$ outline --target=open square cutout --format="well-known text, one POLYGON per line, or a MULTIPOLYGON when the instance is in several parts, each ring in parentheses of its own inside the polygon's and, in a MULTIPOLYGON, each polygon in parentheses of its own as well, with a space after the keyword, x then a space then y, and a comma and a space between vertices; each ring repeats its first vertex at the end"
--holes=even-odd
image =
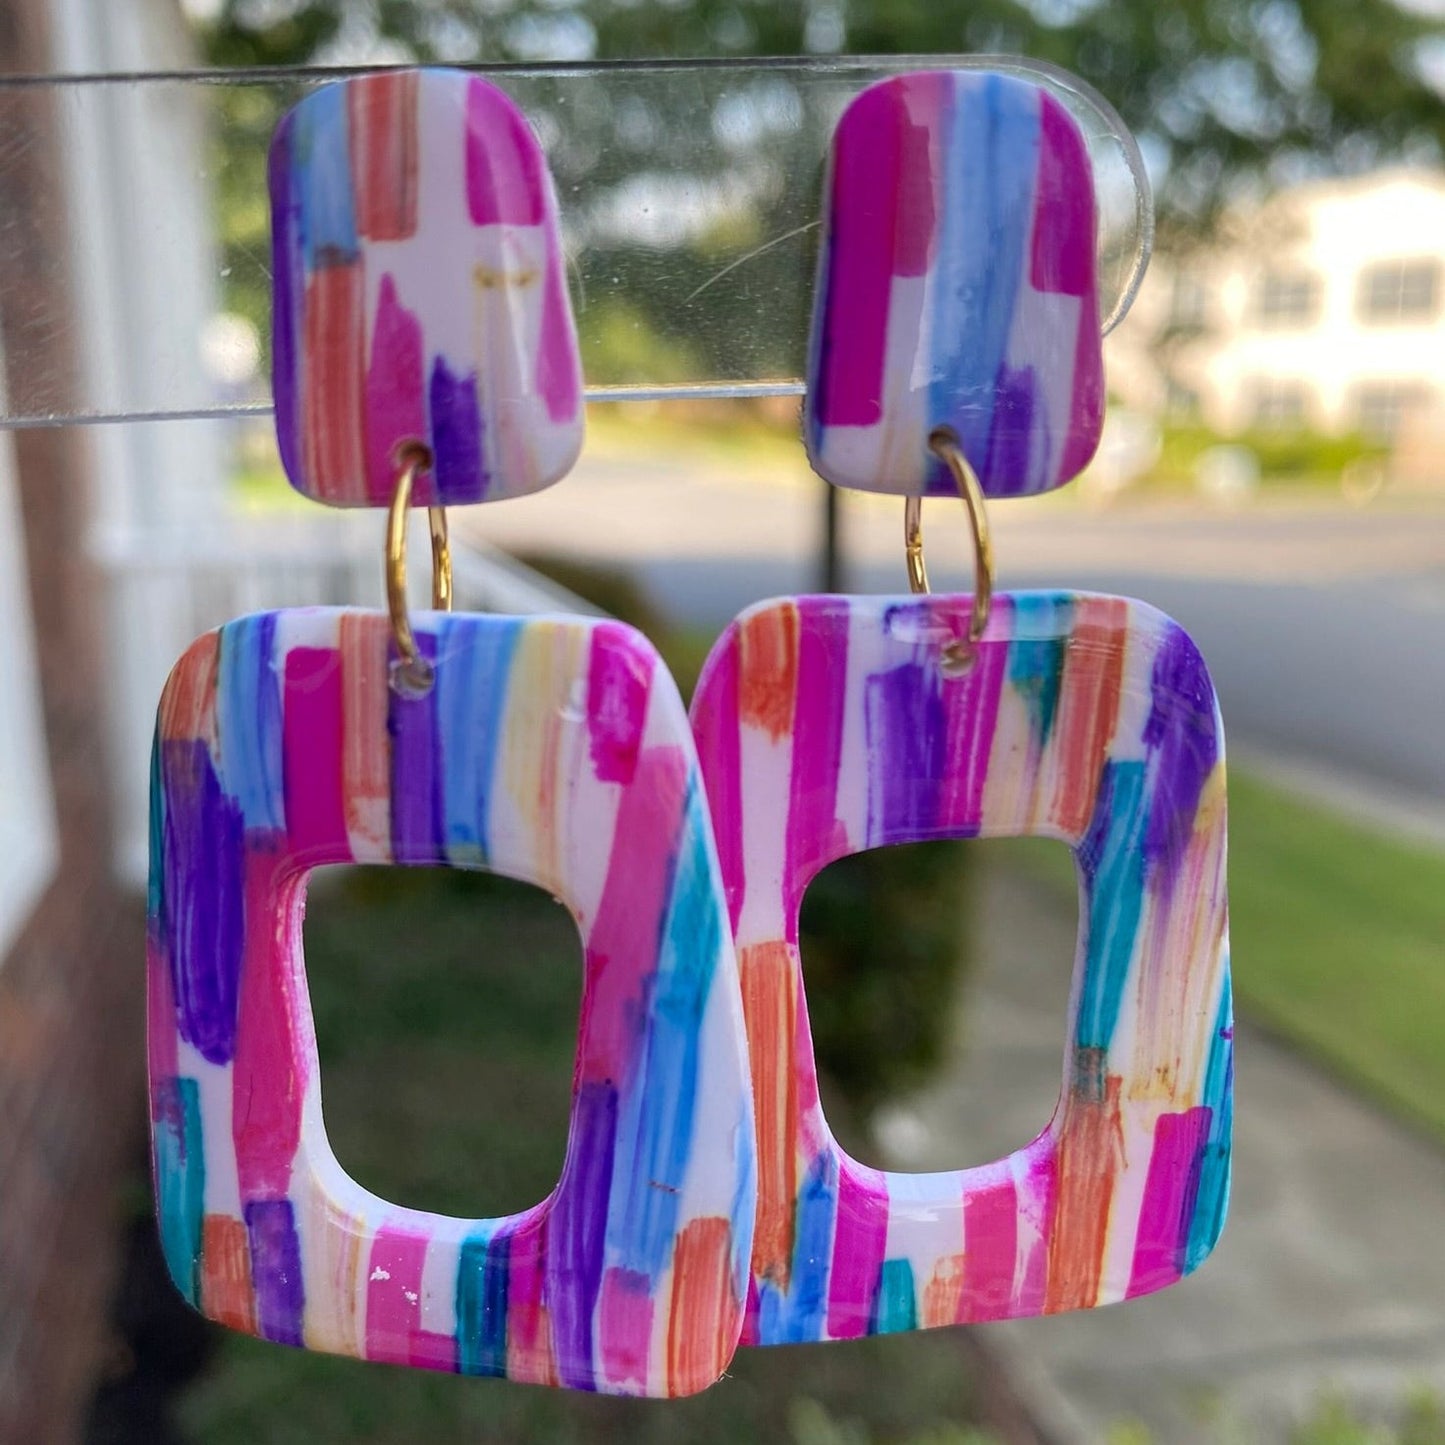
POLYGON ((1198 1265, 1216 1242, 1227 1201, 1231 1123, 1232 1024, 1228 976, 1223 745, 1215 696, 1197 649, 1178 626, 1145 604, 1089 594, 1002 594, 967 673, 944 676, 942 649, 967 637, 969 598, 814 597, 759 604, 733 623, 707 662, 691 709, 739 954, 758 1126, 759 1202, 745 1343, 801 1342, 1091 1307, 1164 1287, 1198 1265), (798 948, 798 908, 805 887, 829 861, 868 848, 943 837, 1053 836, 1071 846, 1084 884, 1060 1102, 1039 1138, 1001 1161, 967 1170, 911 1175, 862 1167, 837 1147, 820 1110, 798 948))
POLYGON ((678 1395, 704 1388, 722 1372, 739 1337, 754 1211, 753 1125, 735 959, 691 736, 675 687, 642 636, 612 621, 428 615, 416 619, 418 644, 435 669, 435 686, 418 698, 388 687, 390 629, 382 614, 312 608, 244 618, 198 640, 175 667, 162 699, 154 764, 149 946, 151 1092, 157 1200, 167 1261, 180 1290, 208 1316, 276 1341, 360 1357, 616 1393, 678 1395), (308 870, 348 862, 485 867, 544 887, 570 907, 583 938, 585 978, 567 1155, 557 1188, 534 1208, 502 1219, 467 1220, 396 1207, 362 1189, 341 1170, 327 1141, 300 933, 308 870))

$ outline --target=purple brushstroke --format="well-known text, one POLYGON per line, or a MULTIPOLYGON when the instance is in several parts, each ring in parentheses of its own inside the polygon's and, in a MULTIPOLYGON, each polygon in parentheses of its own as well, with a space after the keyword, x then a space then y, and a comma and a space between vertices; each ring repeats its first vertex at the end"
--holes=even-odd
POLYGON ((268 157, 268 176, 272 215, 272 382, 278 445, 285 472, 293 479, 302 475, 303 461, 300 442, 300 380, 296 326, 296 298, 303 281, 296 273, 301 263, 301 247, 297 231, 297 205, 293 192, 292 119, 288 114, 277 129, 268 157))
POLYGON ((593 1082, 580 1085, 574 1099, 568 1164, 549 1219, 546 1294, 551 1309, 558 1375, 562 1385, 577 1389, 595 1389, 596 1371, 593 1359, 593 1321, 601 1286, 618 1116, 618 1094, 612 1083, 593 1082))
POLYGON ((937 835, 946 768, 946 719, 938 667, 919 661, 908 661, 868 677, 865 695, 866 732, 869 758, 876 764, 871 770, 867 832, 869 847, 925 839, 937 835))
POLYGON ((480 409, 475 371, 458 376, 450 368, 445 357, 436 356, 429 386, 429 405, 437 501, 443 504, 469 503, 484 499, 487 483, 482 461, 483 420, 480 409))
MULTIPOLYGON (((443 860, 445 828, 439 782, 439 747, 436 712, 437 689, 433 686, 422 696, 406 696, 393 687, 389 696, 388 730, 392 740, 391 765, 391 843, 395 863, 435 863, 443 860)), ((415 637, 420 654, 433 664, 437 655, 436 635, 420 631, 415 637)))
POLYGON ((1191 837, 1203 785, 1218 760, 1218 740, 1214 719, 1214 691, 1203 659, 1191 637, 1175 624, 1167 622, 1154 662, 1151 684, 1153 701, 1142 739, 1151 753, 1155 780, 1145 841, 1146 858, 1172 879, 1191 837))
POLYGON ((161 747, 161 775, 165 801, 164 900, 171 972, 180 1032, 211 1064, 226 1064, 234 1054, 240 967, 244 945, 244 824, 239 804, 222 791, 205 741, 164 740, 161 747))
MULTIPOLYGON (((1030 454, 1034 447, 1035 427, 1046 433, 1048 421, 1047 411, 1036 405, 1038 384, 1037 372, 1030 366, 1014 368, 1002 362, 997 373, 994 408, 991 421, 985 474, 989 479, 989 495, 993 497, 1013 496, 1037 490, 1038 480, 1031 475, 1030 454)), ((1045 434, 1038 449, 1039 455, 1046 458, 1049 453, 1048 439, 1045 434)))
POLYGON ((249 1201, 244 1209, 250 1247, 252 1276, 257 1308, 257 1331, 263 1338, 298 1347, 303 1344, 302 1326, 305 1297, 298 1236, 295 1227, 293 1207, 289 1200, 249 1201))

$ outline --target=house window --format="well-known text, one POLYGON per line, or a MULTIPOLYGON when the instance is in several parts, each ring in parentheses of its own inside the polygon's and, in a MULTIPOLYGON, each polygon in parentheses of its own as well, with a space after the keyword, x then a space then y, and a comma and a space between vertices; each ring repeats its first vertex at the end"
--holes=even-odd
POLYGON ((1424 408, 1429 403, 1429 389, 1418 383, 1388 381, 1361 385, 1355 392, 1355 416, 1360 431, 1369 438, 1390 444, 1397 440, 1403 423, 1411 413, 1424 408))
POLYGON ((1441 289, 1441 263, 1433 258, 1407 260, 1392 260, 1371 266, 1360 272, 1358 308, 1361 321, 1373 325, 1416 324, 1433 320, 1438 311, 1441 289))
POLYGON ((1306 271, 1266 271, 1260 279, 1255 296, 1255 315, 1258 325, 1264 329, 1279 330, 1303 329, 1313 324, 1318 315, 1322 290, 1319 278, 1306 271))
POLYGON ((1309 392, 1302 382, 1269 379, 1259 382, 1254 388, 1255 401, 1253 415, 1254 426, 1268 430, 1295 430, 1304 428, 1309 418, 1309 392))
POLYGON ((54 873, 59 854, 38 683, 12 443, 8 433, 0 432, 0 676, 6 683, 0 690, 0 964, 8 953, 54 873))

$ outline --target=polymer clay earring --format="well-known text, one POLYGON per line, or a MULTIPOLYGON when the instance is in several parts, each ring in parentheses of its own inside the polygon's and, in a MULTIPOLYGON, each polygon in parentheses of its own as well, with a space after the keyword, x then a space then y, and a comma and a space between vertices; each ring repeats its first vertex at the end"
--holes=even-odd
POLYGON ((1092 177, 1083 139, 1064 108, 1042 88, 1003 75, 963 72, 905 75, 871 87, 842 116, 832 152, 804 431, 815 468, 833 484, 906 494, 914 588, 925 590, 917 498, 960 491, 971 506, 980 563, 976 596, 799 597, 760 604, 736 619, 709 656, 691 710, 739 952, 757 1118, 759 1198, 745 1343, 783 1344, 1087 1308, 1161 1289, 1196 1267, 1217 1242, 1227 1203, 1231 1128, 1232 1030, 1227 934, 1223 739, 1215 696, 1198 649, 1177 625, 1143 602, 1066 591, 990 595, 984 499, 1037 493, 1069 481, 1096 447, 1103 405, 1092 177), (828 862, 864 849, 930 838, 1052 836, 1071 847, 1081 883, 1080 926, 1059 1105, 1041 1135, 1009 1157, 983 1167, 916 1175, 863 1167, 836 1145, 820 1108, 798 944, 798 907, 807 884, 828 862))
POLYGON ((527 122, 499 90, 464 74, 420 71, 354 79, 315 91, 282 122, 272 150, 277 425, 285 467, 297 488, 322 502, 392 507, 388 568, 392 614, 316 608, 243 617, 198 640, 176 664, 161 699, 154 757, 148 946, 151 1115, 157 1204, 167 1266, 184 1297, 211 1318, 279 1342, 365 1358, 627 1395, 682 1395, 710 1385, 729 1362, 741 1328, 754 1215, 753 1120, 734 948, 689 724, 669 675, 643 636, 614 621, 406 613, 402 542, 409 503, 432 506, 435 560, 446 577, 443 503, 514 497, 556 481, 580 448, 583 399, 549 175, 527 122), (301 934, 307 872, 318 865, 355 862, 483 867, 540 885, 567 903, 581 931, 586 967, 568 1147, 559 1183, 547 1200, 509 1218, 466 1221, 405 1208, 373 1196, 343 1173, 327 1141, 301 934))

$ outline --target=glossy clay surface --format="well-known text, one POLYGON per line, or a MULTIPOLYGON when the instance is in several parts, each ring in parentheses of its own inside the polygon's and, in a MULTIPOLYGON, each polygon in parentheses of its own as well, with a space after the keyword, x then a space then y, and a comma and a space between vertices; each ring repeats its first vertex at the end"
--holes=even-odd
POLYGON ((394 482, 393 450, 403 439, 420 438, 435 452, 435 470, 416 479, 413 503, 467 503, 527 494, 558 480, 577 458, 583 430, 580 368, 560 249, 555 195, 540 147, 525 119, 506 96, 480 78, 449 71, 397 71, 328 85, 302 100, 279 125, 269 159, 273 219, 274 393, 282 461, 294 487, 314 499, 338 505, 387 505, 394 482))
POLYGON ((420 614, 417 640, 437 670, 433 690, 409 700, 388 689, 388 622, 378 613, 321 609, 254 615, 200 638, 176 665, 162 697, 154 765, 148 947, 151 1103, 158 1206, 167 1265, 183 1295, 212 1318, 275 1341, 372 1359, 619 1393, 681 1395, 710 1385, 730 1359, 741 1324, 754 1213, 753 1123, 734 954, 692 739, 673 683, 642 636, 617 623, 420 614), (341 1170, 327 1141, 300 937, 307 869, 349 861, 489 867, 546 888, 569 904, 582 932, 586 969, 568 1152, 558 1188, 534 1209, 502 1220, 460 1220, 394 1206, 362 1189, 341 1170))
POLYGON ((1228 965, 1223 744, 1214 692, 1196 647, 1178 626, 1146 604, 1082 593, 999 594, 972 670, 956 680, 940 676, 939 649, 967 632, 970 598, 801 598, 761 604, 733 623, 708 660, 691 710, 740 957, 758 1128, 759 1199, 746 1342, 780 1344, 1085 1308, 1161 1289, 1199 1265, 1217 1241, 1227 1204, 1232 1103, 1232 1027, 1228 965), (958 1172, 910 1175, 865 1168, 840 1152, 820 1111, 798 948, 798 905, 808 883, 830 860, 874 846, 932 838, 1032 834, 1062 839, 1073 849, 1082 883, 1081 922, 1060 1103, 1040 1137, 1001 1162, 958 1172))
POLYGON ((1084 139, 1063 106, 1040 88, 1017 78, 983 72, 919 72, 871 86, 846 109, 833 140, 813 328, 805 434, 813 465, 829 482, 858 489, 907 494, 954 494, 954 483, 926 446, 934 427, 953 428, 988 497, 1043 493, 1079 474, 1097 447, 1105 402, 1096 273, 1096 218, 1092 174, 1084 139))

